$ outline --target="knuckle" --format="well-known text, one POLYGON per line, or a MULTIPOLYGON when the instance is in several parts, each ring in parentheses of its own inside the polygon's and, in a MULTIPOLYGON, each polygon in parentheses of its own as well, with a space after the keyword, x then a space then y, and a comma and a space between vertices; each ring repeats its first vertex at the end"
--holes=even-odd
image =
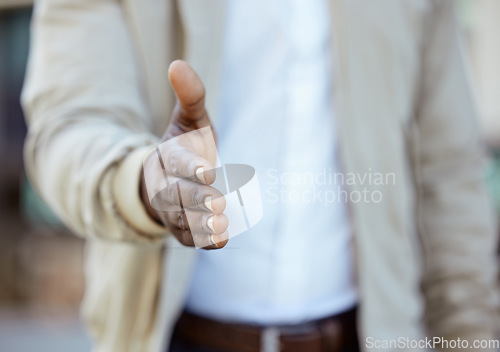
POLYGON ((177 183, 169 182, 167 186, 167 197, 170 203, 178 204, 178 196, 177 183))
POLYGON ((202 202, 203 192, 203 188, 198 186, 197 187, 193 187, 193 190, 191 194, 191 203, 194 205, 200 205, 202 202))
POLYGON ((168 154, 168 158, 170 167, 170 170, 172 173, 177 175, 182 172, 183 168, 183 166, 185 163, 185 159, 184 155, 183 150, 178 148, 173 148, 175 149, 170 150, 168 154))
POLYGON ((207 224, 208 218, 206 214, 200 214, 197 221, 198 228, 202 231, 207 232, 211 231, 210 230, 207 224))

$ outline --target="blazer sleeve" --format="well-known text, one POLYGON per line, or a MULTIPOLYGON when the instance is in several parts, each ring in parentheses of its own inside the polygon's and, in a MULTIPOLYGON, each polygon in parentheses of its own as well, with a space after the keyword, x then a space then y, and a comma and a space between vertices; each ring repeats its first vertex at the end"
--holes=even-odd
POLYGON ((424 253, 425 265, 422 286, 426 301, 426 319, 430 334, 434 336, 467 339, 492 338, 497 324, 495 284, 496 280, 496 269, 495 254, 497 247, 494 218, 489 198, 483 182, 484 165, 482 147, 476 125, 476 113, 462 56, 453 5, 453 1, 435 0, 427 27, 423 49, 420 99, 416 118, 418 134, 416 142, 418 172, 417 179, 419 194, 419 224, 424 253))
POLYGON ((142 97, 140 77, 134 55, 133 47, 119 1, 106 0, 37 0, 33 16, 30 55, 22 100, 29 131, 25 143, 25 165, 30 180, 39 194, 69 228, 84 237, 158 244, 166 235, 166 229, 149 218, 139 198, 139 180, 143 157, 159 140, 152 132, 152 117, 142 97))

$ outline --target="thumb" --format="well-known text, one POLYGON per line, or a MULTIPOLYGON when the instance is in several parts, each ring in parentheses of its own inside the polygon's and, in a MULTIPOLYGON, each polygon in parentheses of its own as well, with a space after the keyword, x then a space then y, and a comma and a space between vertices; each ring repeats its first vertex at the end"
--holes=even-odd
POLYGON ((181 113, 179 116, 180 122, 185 125, 197 128, 208 126, 210 125, 207 113, 205 109, 205 88, 201 80, 194 70, 187 62, 180 60, 175 60, 170 65, 168 73, 169 79, 177 97, 181 109, 181 113))

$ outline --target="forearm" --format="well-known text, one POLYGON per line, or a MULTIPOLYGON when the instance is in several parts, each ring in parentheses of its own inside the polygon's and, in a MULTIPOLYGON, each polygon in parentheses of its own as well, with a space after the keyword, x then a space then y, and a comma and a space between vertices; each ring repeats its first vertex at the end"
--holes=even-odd
POLYGON ((140 148, 154 145, 158 139, 150 132, 151 116, 142 98, 140 73, 135 64, 132 46, 121 11, 120 4, 113 1, 90 2, 81 0, 55 1, 38 1, 34 14, 32 42, 27 76, 22 99, 29 130, 25 151, 26 167, 31 180, 37 190, 68 226, 80 234, 111 239, 149 241, 141 232, 148 233, 149 229, 138 229, 123 211, 131 211, 121 199, 139 199, 139 185, 138 178, 142 162, 141 158, 134 158, 133 166, 127 160, 140 148), (123 163, 129 165, 125 171, 121 172, 123 163))

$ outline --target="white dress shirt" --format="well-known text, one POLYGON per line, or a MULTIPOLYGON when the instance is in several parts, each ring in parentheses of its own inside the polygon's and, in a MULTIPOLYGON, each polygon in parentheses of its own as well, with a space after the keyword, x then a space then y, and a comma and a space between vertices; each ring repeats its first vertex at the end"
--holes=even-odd
POLYGON ((227 2, 228 11, 219 108, 216 129, 222 163, 244 163, 255 167, 260 182, 264 214, 260 223, 248 231, 231 239, 226 248, 214 251, 198 250, 197 262, 186 304, 189 311, 218 320, 261 324, 288 324, 320 318, 347 310, 357 303, 357 292, 354 282, 351 243, 352 238, 345 202, 331 199, 339 196, 340 188, 327 180, 338 171, 332 93, 332 61, 328 2, 324 0, 232 0, 227 2))

